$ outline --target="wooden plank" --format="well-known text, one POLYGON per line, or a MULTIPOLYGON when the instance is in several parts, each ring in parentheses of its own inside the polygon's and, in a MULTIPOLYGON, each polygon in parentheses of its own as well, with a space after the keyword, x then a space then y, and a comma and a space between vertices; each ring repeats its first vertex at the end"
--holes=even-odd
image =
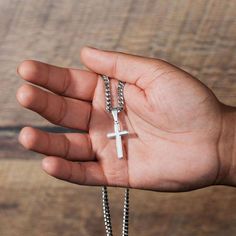
MULTIPOLYGON (((100 188, 81 187, 61 182, 48 177, 40 171, 39 155, 24 150, 17 142, 17 135, 20 128, 24 125, 32 125, 42 127, 51 126, 48 122, 29 111, 24 110, 16 103, 15 92, 21 83, 14 70, 22 60, 31 58, 63 66, 80 67, 79 54, 82 45, 89 45, 105 49, 117 50, 164 59, 171 62, 193 74, 211 88, 222 102, 236 106, 236 53, 236 18, 235 14, 236 4, 235 0, 224 1, 220 0, 179 0, 175 1, 167 0, 121 0, 117 1, 101 0, 56 0, 28 0, 24 1, 16 0, 0 1, 0 62, 1 83, 0 90, 0 108, 1 112, 0 125, 0 220, 1 224, 0 235, 8 236, 29 235, 43 235, 47 236, 66 235, 104 235, 104 231, 100 206, 100 188)), ((236 235, 235 219, 235 188, 213 187, 193 192, 177 194, 159 193, 135 190, 131 192, 131 235, 182 235, 204 235, 236 235)), ((118 189, 112 189, 111 194, 114 230, 119 235, 121 223, 121 203, 117 201, 122 195, 122 191, 118 189)))
MULTIPOLYGON (((2 160, 0 163, 0 220, 1 224, 0 231, 0 235, 8 236, 29 235, 39 236, 43 235, 48 236, 54 236, 63 235, 67 236, 82 235, 104 235, 104 230, 101 207, 100 191, 100 187, 83 187, 65 183, 49 177, 40 170, 40 163, 37 161, 18 161, 20 160, 6 161, 2 160)), ((176 194, 174 193, 158 193, 149 191, 131 190, 131 196, 130 235, 150 236, 153 235, 168 235, 185 236, 194 235, 198 236, 221 235, 236 235, 236 229, 235 223, 236 217, 235 213, 236 209, 236 188, 212 187, 192 192, 176 194)), ((118 188, 111 188, 110 192, 111 210, 113 218, 114 231, 114 235, 119 235, 120 231, 122 214, 122 202, 123 190, 118 188)))
POLYGON ((221 100, 231 105, 236 105, 235 92, 235 78, 236 72, 235 68, 236 30, 236 19, 235 15, 236 1, 206 0, 190 1, 192 0, 166 1, 162 0, 154 1, 150 0, 144 1, 140 0, 136 1, 127 0, 115 1, 99 0, 81 1, 73 0, 69 1, 63 0, 55 1, 39 0, 23 1, 16 0, 6 1, 0 0, 2 12, 0 19, 2 23, 0 29, 0 55, 1 65, 0 69, 1 77, 1 94, 0 98, 1 110, 1 126, 31 123, 38 125, 49 125, 42 119, 28 111, 23 112, 16 102, 14 94, 21 82, 14 71, 20 61, 29 58, 40 60, 64 66, 80 67, 79 54, 82 45, 90 45, 101 48, 117 50, 165 59, 185 69, 196 76, 214 90, 221 100))

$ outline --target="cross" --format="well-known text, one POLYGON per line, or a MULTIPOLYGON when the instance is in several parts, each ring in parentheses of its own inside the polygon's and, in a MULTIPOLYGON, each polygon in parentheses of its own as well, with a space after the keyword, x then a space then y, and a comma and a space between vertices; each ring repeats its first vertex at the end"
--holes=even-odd
POLYGON ((116 146, 118 159, 122 159, 123 157, 122 141, 121 137, 128 134, 128 131, 124 130, 125 131, 120 131, 120 127, 118 117, 118 112, 117 108, 113 108, 115 109, 112 109, 112 114, 114 121, 114 133, 108 133, 107 136, 109 138, 115 138, 116 140, 116 146))

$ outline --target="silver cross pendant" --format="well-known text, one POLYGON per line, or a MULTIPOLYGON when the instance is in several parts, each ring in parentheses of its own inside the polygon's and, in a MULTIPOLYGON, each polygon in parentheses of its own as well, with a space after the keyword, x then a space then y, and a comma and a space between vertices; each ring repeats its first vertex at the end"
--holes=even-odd
POLYGON ((118 112, 117 108, 113 108, 111 112, 114 120, 114 133, 108 133, 107 136, 109 138, 115 138, 116 140, 116 145, 117 155, 118 159, 122 159, 123 157, 123 156, 122 139, 121 139, 123 135, 127 135, 128 133, 128 131, 124 130, 125 131, 120 131, 120 126, 118 116, 118 112))

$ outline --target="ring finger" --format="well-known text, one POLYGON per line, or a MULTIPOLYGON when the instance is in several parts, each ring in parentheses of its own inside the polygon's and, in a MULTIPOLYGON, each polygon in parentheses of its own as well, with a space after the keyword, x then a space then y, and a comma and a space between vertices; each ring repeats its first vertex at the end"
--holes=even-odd
POLYGON ((45 132, 38 129, 33 128, 29 127, 24 127, 20 133, 19 138, 20 143, 26 148, 30 150, 51 156, 56 156, 73 161, 95 161, 95 155, 93 151, 89 135, 88 134, 74 133, 68 133, 60 134, 45 132))

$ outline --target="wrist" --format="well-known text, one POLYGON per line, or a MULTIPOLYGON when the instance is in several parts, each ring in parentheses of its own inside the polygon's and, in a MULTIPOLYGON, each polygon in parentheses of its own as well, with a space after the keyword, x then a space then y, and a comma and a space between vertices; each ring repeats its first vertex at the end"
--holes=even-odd
POLYGON ((219 163, 222 175, 219 181, 219 184, 222 184, 236 187, 236 108, 224 105, 222 105, 222 116, 221 129, 221 133, 218 144, 219 156, 219 163))

